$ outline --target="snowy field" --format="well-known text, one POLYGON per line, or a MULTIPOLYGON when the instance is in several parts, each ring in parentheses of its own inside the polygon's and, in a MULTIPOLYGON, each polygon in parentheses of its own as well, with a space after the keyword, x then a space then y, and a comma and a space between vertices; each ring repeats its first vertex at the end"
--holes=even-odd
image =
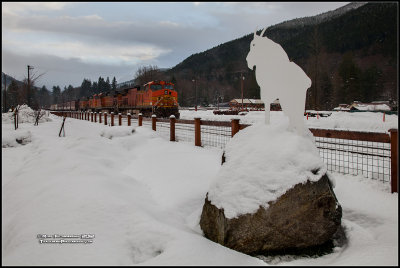
MULTIPOLYGON (((341 130, 376 132, 386 132, 392 128, 398 128, 398 115, 385 115, 385 122, 383 122, 383 113, 379 112, 378 113, 372 112, 356 112, 352 113, 348 112, 332 112, 331 116, 325 117, 309 117, 308 120, 304 116, 304 123, 310 128, 334 129, 341 130)), ((195 117, 199 117, 203 120, 224 121, 229 121, 233 118, 240 119, 240 123, 245 124, 252 124, 264 122, 264 111, 251 111, 244 115, 214 115, 212 110, 198 110, 197 112, 192 110, 180 110, 180 119, 192 119, 195 117)), ((271 124, 276 124, 287 123, 288 119, 282 111, 271 111, 271 124)))
MULTIPOLYGON (((220 168, 222 150, 210 147, 201 148, 185 142, 172 142, 147 127, 109 127, 102 124, 67 118, 65 122, 65 137, 58 137, 62 119, 51 115, 48 119, 36 126, 31 123, 21 123, 15 132, 13 122, 2 119, 2 265, 303 265, 398 265, 398 193, 391 194, 389 184, 361 177, 331 173, 337 185, 334 190, 343 210, 342 222, 349 242, 343 246, 336 247, 333 253, 318 257, 281 256, 269 257, 252 257, 221 246, 203 237, 198 223, 206 194, 220 168), (39 234, 66 235, 95 234, 90 243, 40 244, 39 234), (14 141, 23 138, 25 145, 14 141)), ((385 131, 398 123, 388 115, 384 124, 378 114, 359 113, 353 115, 366 116, 365 121, 351 119, 352 114, 343 120, 334 117, 321 119, 312 118, 307 121, 308 126, 325 128, 329 125, 335 128, 357 127, 371 131, 385 131)), ((263 119, 263 112, 238 117, 246 123, 253 123, 263 119)), ((285 120, 281 112, 272 112, 272 123, 285 120)), ((192 112, 181 113, 183 119, 190 119, 192 112)), ((206 121, 208 112, 199 111, 200 117, 206 121)))

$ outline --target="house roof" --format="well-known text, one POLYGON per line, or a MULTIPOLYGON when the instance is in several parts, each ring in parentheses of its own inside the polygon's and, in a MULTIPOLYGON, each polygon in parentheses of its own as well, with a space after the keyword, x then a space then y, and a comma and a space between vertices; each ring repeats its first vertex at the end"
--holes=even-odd
POLYGON ((362 111, 390 111, 391 109, 391 108, 387 103, 383 102, 373 102, 369 103, 353 102, 355 103, 351 104, 349 108, 352 109, 356 109, 362 111))
MULTIPOLYGON (((243 99, 243 104, 264 104, 264 102, 260 99, 243 99)), ((233 99, 229 102, 231 103, 235 103, 235 102, 240 104, 242 103, 242 99, 233 99)), ((272 103, 276 104, 279 104, 279 99, 277 99, 272 103)))

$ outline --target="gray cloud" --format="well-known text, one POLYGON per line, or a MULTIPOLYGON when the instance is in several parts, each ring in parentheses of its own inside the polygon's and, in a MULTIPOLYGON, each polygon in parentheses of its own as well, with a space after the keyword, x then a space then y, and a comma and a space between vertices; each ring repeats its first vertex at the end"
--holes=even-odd
POLYGON ((16 12, 7 11, 2 13, 3 31, 3 57, 2 64, 3 70, 11 75, 24 73, 27 64, 35 65, 47 72, 42 81, 46 86, 71 84, 77 87, 85 77, 96 81, 99 76, 116 76, 118 80, 132 79, 138 65, 155 64, 161 67, 172 67, 194 53, 198 53, 220 44, 240 37, 254 31, 255 27, 261 28, 282 22, 293 18, 314 15, 345 5, 347 3, 296 3, 259 2, 253 3, 224 3, 204 3, 192 8, 201 8, 210 22, 204 25, 199 22, 199 17, 191 17, 189 13, 185 14, 186 22, 168 21, 168 15, 157 22, 150 22, 142 20, 130 21, 110 21, 96 15, 74 17, 57 15, 49 16, 16 12), (27 51, 28 47, 24 44, 31 42, 35 51, 27 51), (36 41, 28 40, 27 37, 41 36, 40 40, 36 41), (14 40, 5 40, 4 36, 12 38, 19 37, 14 40), (16 47, 21 50, 15 52, 16 47), (94 64, 93 59, 99 62, 94 64), (112 58, 113 60, 106 64, 112 58))
POLYGON ((84 78, 90 79, 93 81, 97 81, 99 76, 105 77, 110 76, 110 81, 114 75, 118 82, 126 81, 133 78, 133 77, 138 65, 125 65, 123 64, 115 66, 100 64, 95 64, 85 63, 76 58, 66 59, 59 57, 47 55, 37 55, 33 54, 28 56, 21 56, 8 50, 2 50, 2 69, 8 74, 20 80, 22 80, 27 77, 27 65, 29 64, 34 66, 34 73, 38 74, 45 73, 37 82, 37 86, 46 85, 47 89, 51 89, 53 85, 58 85, 62 87, 70 85, 75 86, 79 86, 84 78))

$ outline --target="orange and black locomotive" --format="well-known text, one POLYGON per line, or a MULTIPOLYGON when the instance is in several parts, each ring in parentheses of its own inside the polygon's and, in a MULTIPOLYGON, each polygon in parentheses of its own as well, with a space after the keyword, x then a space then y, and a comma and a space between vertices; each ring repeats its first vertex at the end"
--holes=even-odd
POLYGON ((78 110, 85 111, 89 110, 95 112, 104 112, 127 113, 136 114, 141 113, 145 116, 149 116, 154 113, 157 117, 168 117, 173 114, 176 118, 179 118, 178 99, 178 95, 173 83, 162 81, 151 81, 142 86, 136 86, 123 88, 118 90, 114 93, 111 92, 96 94, 87 99, 86 98, 74 101, 51 105, 51 110, 78 110))

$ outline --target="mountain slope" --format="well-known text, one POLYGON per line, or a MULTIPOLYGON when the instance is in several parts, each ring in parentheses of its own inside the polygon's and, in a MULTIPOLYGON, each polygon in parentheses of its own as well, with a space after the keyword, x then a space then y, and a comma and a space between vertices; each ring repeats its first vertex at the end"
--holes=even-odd
MULTIPOLYGON (((397 19, 398 3, 379 3, 353 3, 336 10, 311 17, 285 22, 269 27, 264 35, 281 45, 287 53, 290 59, 303 68, 313 82, 313 86, 308 91, 307 108, 331 109, 341 102, 350 102, 354 100, 369 101, 379 98, 384 99, 397 98, 397 35, 398 27, 397 19), (356 77, 356 83, 346 88, 346 68, 353 70, 350 78, 356 77)), ((246 58, 253 33, 225 43, 203 52, 192 55, 165 73, 175 79, 180 93, 180 102, 184 104, 193 104, 196 90, 199 102, 214 102, 215 96, 223 95, 228 102, 232 98, 241 96, 240 76, 242 72, 246 78, 244 84, 244 97, 259 97, 259 89, 254 77, 254 72, 247 68, 246 58), (196 79, 196 84, 192 83, 192 79, 196 79)))

